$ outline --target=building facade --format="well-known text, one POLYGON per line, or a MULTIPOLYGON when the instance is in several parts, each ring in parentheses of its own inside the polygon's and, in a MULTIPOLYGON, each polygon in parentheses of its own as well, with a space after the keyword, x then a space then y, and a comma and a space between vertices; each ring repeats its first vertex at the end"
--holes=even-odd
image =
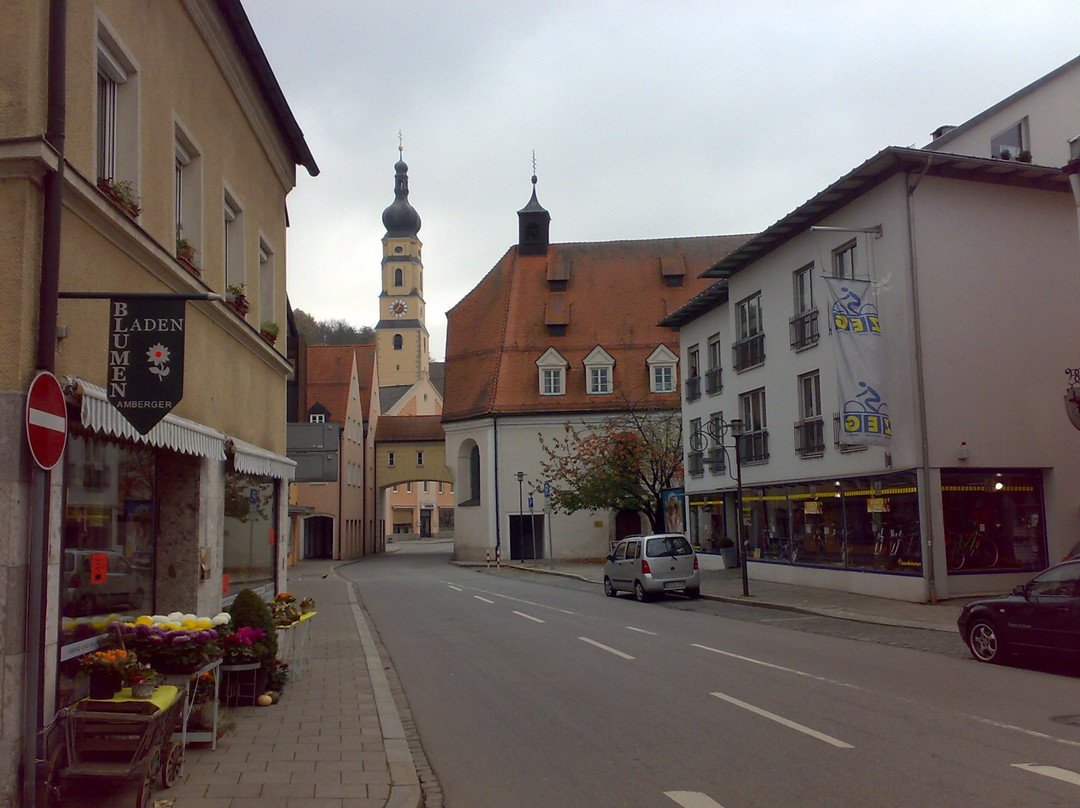
POLYGON ((270 595, 284 582, 284 555, 288 540, 285 440, 286 345, 260 336, 262 323, 285 323, 285 197, 295 184, 296 166, 318 171, 239 2, 164 2, 147 7, 123 2, 59 3, 15 0, 0 36, 0 61, 9 101, 0 111, 0 270, 4 351, 0 357, 0 429, 9 459, 0 488, 9 518, 3 603, 10 627, 3 632, 4 701, 0 721, 0 803, 15 804, 19 753, 56 708, 79 697, 86 683, 73 675, 77 657, 97 646, 107 615, 175 611, 213 614, 239 589, 250 586, 270 595), (119 326, 115 295, 181 296, 181 309, 153 327, 180 334, 180 351, 153 344, 147 354, 126 358, 153 365, 160 381, 183 374, 182 398, 171 412, 139 429, 113 405, 125 395, 124 350, 116 341, 150 329, 148 318, 119 326), (51 472, 36 471, 28 455, 23 418, 27 389, 37 370, 55 371, 67 396, 68 430, 65 456, 51 472), (50 28, 50 5, 67 12, 50 28))

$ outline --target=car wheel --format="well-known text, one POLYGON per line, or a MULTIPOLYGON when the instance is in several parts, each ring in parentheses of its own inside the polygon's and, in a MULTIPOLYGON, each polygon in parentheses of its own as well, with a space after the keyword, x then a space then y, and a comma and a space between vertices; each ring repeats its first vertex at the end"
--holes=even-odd
POLYGON ((1002 661, 1005 649, 1005 644, 993 624, 987 620, 981 619, 975 621, 968 630, 967 643, 972 656, 979 661, 989 663, 998 663, 1002 661))
POLYGON ((692 599, 698 599, 700 596, 700 588, 688 588, 685 592, 687 598, 692 599))
POLYGON ((640 581, 635 581, 634 588, 634 594, 635 598, 638 602, 643 603, 647 601, 648 597, 640 581))
POLYGON ((611 597, 616 597, 617 593, 610 579, 605 576, 603 583, 604 592, 606 596, 611 597))

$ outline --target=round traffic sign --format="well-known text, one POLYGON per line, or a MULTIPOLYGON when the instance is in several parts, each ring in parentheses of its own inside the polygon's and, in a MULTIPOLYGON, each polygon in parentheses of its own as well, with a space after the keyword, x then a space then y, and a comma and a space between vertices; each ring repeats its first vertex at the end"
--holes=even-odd
POLYGON ((31 383, 28 393, 25 418, 27 437, 32 458, 43 469, 50 470, 59 462, 66 446, 68 427, 66 405, 62 389, 54 374, 40 370, 31 383))

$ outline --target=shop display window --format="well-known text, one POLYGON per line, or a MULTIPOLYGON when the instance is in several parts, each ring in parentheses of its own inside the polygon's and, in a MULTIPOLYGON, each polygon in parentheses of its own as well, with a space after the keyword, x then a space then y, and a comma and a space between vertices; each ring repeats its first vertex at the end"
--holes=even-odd
POLYGON ((269 598, 274 594, 278 502, 276 481, 269 477, 230 472, 225 477, 225 489, 223 555, 223 591, 228 599, 248 587, 269 598))
POLYGON ((951 574, 1042 570, 1047 564, 1041 473, 1037 470, 965 470, 942 470, 942 503, 947 571, 951 574))

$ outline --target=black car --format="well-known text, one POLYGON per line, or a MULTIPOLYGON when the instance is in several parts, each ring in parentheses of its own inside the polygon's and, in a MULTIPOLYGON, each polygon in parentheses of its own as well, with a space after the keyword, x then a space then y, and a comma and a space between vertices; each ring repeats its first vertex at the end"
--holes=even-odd
POLYGON ((1080 654, 1080 559, 1074 559, 1048 568, 1027 583, 1016 587, 1011 594, 973 601, 964 607, 958 619, 958 628, 972 655, 981 662, 1001 662, 1008 651, 1029 648, 1080 654))

